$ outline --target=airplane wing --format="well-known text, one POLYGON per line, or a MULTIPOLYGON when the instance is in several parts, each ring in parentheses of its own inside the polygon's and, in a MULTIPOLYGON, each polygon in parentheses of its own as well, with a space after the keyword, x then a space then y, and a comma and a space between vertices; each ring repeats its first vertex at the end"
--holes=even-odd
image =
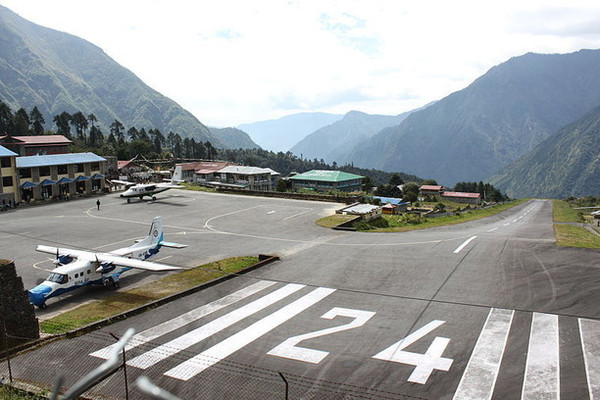
POLYGON ((37 245, 36 251, 52 254, 68 255, 69 257, 87 260, 93 262, 110 262, 117 266, 128 267, 155 272, 176 270, 183 269, 180 267, 135 259, 107 253, 99 253, 82 250, 78 250, 42 245, 37 245))
POLYGON ((137 185, 135 184, 137 183, 133 182, 118 180, 108 180, 108 181, 110 184, 123 185, 127 187, 137 185))
POLYGON ((183 188, 184 186, 176 184, 170 183, 158 183, 157 182, 156 187, 161 188, 183 188))

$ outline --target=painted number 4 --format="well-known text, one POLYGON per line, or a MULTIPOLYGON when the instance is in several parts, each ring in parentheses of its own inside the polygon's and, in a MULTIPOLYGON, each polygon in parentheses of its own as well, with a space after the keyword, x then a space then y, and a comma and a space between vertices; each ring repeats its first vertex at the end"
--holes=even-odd
MULTIPOLYGON (((446 321, 434 320, 406 337, 372 357, 381 360, 411 365, 415 368, 407 381, 421 384, 425 384, 434 370, 448 371, 453 363, 452 359, 441 357, 451 339, 440 337, 435 337, 432 343, 424 354, 405 351, 404 349, 414 343, 445 323, 446 321)), ((267 354, 315 364, 320 363, 330 352, 297 346, 302 341, 361 327, 373 316, 375 312, 357 310, 335 307, 321 317, 325 319, 333 319, 339 316, 353 318, 349 323, 289 338, 271 350, 267 354)))
POLYGON ((434 320, 396 343, 377 354, 372 358, 388 361, 416 366, 407 381, 421 384, 425 384, 433 371, 434 370, 448 371, 453 361, 452 359, 442 357, 442 355, 450 340, 450 339, 437 336, 424 354, 410 352, 403 350, 413 343, 422 338, 435 329, 442 325, 446 321, 434 320))

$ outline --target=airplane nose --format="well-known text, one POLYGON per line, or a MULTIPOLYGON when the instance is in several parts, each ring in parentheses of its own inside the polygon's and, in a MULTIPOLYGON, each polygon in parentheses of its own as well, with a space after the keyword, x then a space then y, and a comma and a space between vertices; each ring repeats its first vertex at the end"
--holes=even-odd
POLYGON ((33 288, 28 291, 29 297, 29 302, 34 305, 39 306, 45 303, 47 295, 51 292, 52 288, 46 285, 41 284, 33 288))

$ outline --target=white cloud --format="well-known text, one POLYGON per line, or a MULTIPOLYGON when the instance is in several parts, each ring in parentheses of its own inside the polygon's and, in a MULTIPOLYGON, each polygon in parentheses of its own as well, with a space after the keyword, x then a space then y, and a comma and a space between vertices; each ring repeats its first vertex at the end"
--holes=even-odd
POLYGON ((560 53, 600 47, 600 6, 593 1, 522 1, 484 2, 472 0, 442 1, 349 0, 339 1, 224 0, 217 2, 195 2, 183 0, 139 0, 91 2, 75 0, 0 0, 2 4, 34 22, 79 36, 101 47, 118 62, 131 70, 152 87, 181 104, 206 124, 225 126, 277 117, 300 111, 327 111, 341 113, 354 109, 372 113, 397 114, 443 97, 466 86, 494 65, 530 51, 560 53))

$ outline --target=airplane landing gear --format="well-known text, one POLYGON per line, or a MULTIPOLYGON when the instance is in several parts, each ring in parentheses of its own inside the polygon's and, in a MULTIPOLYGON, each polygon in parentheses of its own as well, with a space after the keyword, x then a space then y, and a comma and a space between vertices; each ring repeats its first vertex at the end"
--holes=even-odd
POLYGON ((129 197, 127 200, 127 203, 130 203, 131 201, 131 200, 129 197))

